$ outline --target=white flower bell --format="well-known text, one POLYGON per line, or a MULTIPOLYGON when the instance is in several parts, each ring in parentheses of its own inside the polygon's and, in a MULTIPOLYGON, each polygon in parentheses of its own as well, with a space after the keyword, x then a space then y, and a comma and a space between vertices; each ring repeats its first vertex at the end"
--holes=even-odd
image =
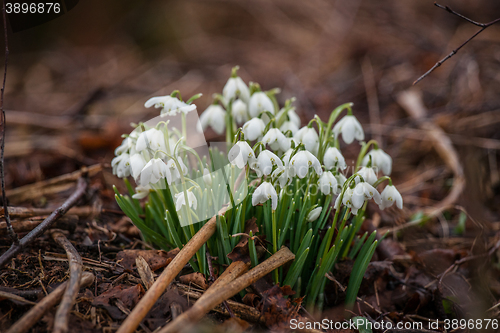
POLYGON ((326 171, 321 175, 318 181, 318 185, 321 192, 325 195, 327 195, 331 193, 336 194, 338 190, 338 184, 337 180, 333 174, 329 171, 326 171))
MULTIPOLYGON (((176 201, 175 205, 176 207, 176 211, 180 211, 181 210, 183 205, 186 206, 186 200, 184 195, 184 191, 179 193, 175 194, 176 201)), ((197 199, 193 192, 189 190, 187 190, 187 196, 189 207, 191 207, 196 210, 197 208, 197 199)))
POLYGON ((147 148, 152 149, 154 152, 159 150, 166 151, 165 140, 164 135, 162 131, 155 128, 151 128, 139 134, 136 144, 135 150, 139 152, 147 148))
POLYGON ((257 139, 263 135, 263 132, 266 126, 263 120, 259 118, 253 118, 248 121, 242 126, 242 130, 245 136, 245 140, 246 139, 250 141, 253 141, 257 139))
POLYGON ((305 126, 299 130, 294 136, 294 137, 298 142, 303 143, 306 149, 310 152, 314 154, 317 154, 319 146, 319 138, 317 133, 315 129, 311 127, 305 126))
POLYGON ((363 179, 363 180, 371 185, 373 185, 378 179, 378 178, 373 168, 371 167, 363 167, 356 173, 359 174, 363 179))
POLYGON ((140 174, 140 186, 146 186, 150 184, 150 183, 155 184, 161 179, 167 178, 168 184, 171 184, 172 178, 170 171, 164 161, 159 158, 154 158, 149 161, 142 170, 140 174))
POLYGON ((132 196, 133 199, 137 199, 139 200, 144 198, 147 197, 151 189, 152 188, 148 185, 146 186, 142 186, 140 185, 135 188, 135 194, 133 195, 132 196))
POLYGON ((223 96, 226 102, 228 102, 232 99, 234 100, 237 98, 239 98, 248 104, 250 97, 250 92, 248 87, 240 77, 230 77, 227 82, 223 89, 223 96))
POLYGON ((130 174, 130 157, 128 153, 123 153, 120 155, 115 157, 111 162, 111 163, 113 174, 120 178, 124 178, 129 176, 130 174))
POLYGON ((354 215, 357 215, 357 210, 361 208, 366 200, 373 199, 377 204, 381 204, 381 197, 378 191, 370 184, 366 182, 359 182, 355 187, 352 192, 350 199, 352 205, 351 209, 354 215))
POLYGON ((305 151, 299 151, 291 158, 290 163, 290 169, 293 176, 297 176, 302 179, 307 175, 309 168, 314 168, 317 175, 322 175, 322 170, 321 165, 317 158, 307 150, 305 151))
POLYGON ((181 173, 182 171, 182 175, 186 175, 188 171, 187 167, 186 167, 181 158, 176 158, 177 162, 182 170, 179 170, 177 165, 173 159, 169 160, 166 165, 170 172, 172 181, 175 182, 180 179, 181 179, 181 173))
POLYGON ((276 116, 276 120, 280 120, 284 113, 286 112, 289 119, 284 122, 291 122, 297 129, 300 128, 301 124, 301 122, 300 118, 295 111, 295 108, 290 108, 287 110, 286 108, 282 108, 278 113, 276 116))
POLYGON ((184 102, 180 101, 178 98, 167 95, 168 96, 154 97, 145 102, 144 107, 149 108, 154 105, 156 109, 157 108, 162 108, 160 115, 163 116, 174 116, 180 112, 186 114, 189 112, 196 110, 196 105, 193 104, 189 105, 184 102))
POLYGON ((272 112, 270 113, 275 114, 274 105, 272 101, 265 92, 256 92, 250 97, 249 108, 249 113, 252 118, 258 117, 262 112, 267 111, 272 112))
POLYGON ((390 175, 392 170, 392 158, 386 153, 381 149, 373 149, 364 157, 361 164, 366 166, 369 162, 371 156, 371 162, 372 167, 375 167, 382 171, 386 175, 390 175))
POLYGON ((294 122, 287 120, 289 121, 286 121, 280 126, 280 130, 284 133, 288 132, 286 131, 291 131, 292 135, 294 135, 298 132, 299 128, 294 122))
POLYGON ((280 130, 275 128, 271 128, 267 132, 262 139, 262 143, 267 144, 270 146, 273 151, 277 151, 279 150, 283 152, 287 151, 290 147, 290 142, 280 130))
POLYGON ((209 126, 213 128, 216 133, 220 135, 224 132, 225 128, 226 120, 225 121, 226 111, 219 105, 212 104, 201 114, 200 119, 201 124, 203 131, 209 126))
POLYGON ((256 188, 252 196, 252 205, 255 206, 260 203, 264 203, 268 200, 271 199, 272 203, 272 211, 276 210, 278 202, 278 196, 276 191, 270 182, 263 182, 260 186, 256 188))
POLYGON ((341 153, 337 148, 333 147, 329 147, 325 152, 323 160, 324 160, 324 165, 327 170, 336 169, 344 170, 347 166, 346 165, 345 159, 341 153))
POLYGON ((130 159, 131 174, 134 179, 137 180, 142 170, 145 166, 146 165, 146 161, 145 160, 141 154, 138 153, 131 156, 130 159))
POLYGON ((318 219, 322 211, 322 207, 317 207, 313 209, 308 213, 308 214, 306 218, 307 222, 312 222, 318 219))
POLYGON ((381 194, 381 202, 379 205, 380 209, 382 210, 386 208, 390 207, 395 203, 398 208, 401 209, 403 208, 403 200, 401 195, 394 185, 387 185, 381 194))
POLYGON ((280 158, 276 155, 268 150, 262 150, 259 154, 255 162, 251 163, 250 167, 257 172, 257 176, 260 177, 263 175, 268 175, 272 173, 273 166, 282 167, 284 166, 280 158))
POLYGON ((352 143, 355 139, 359 141, 364 140, 364 134, 363 129, 361 125, 357 119, 352 115, 345 115, 333 128, 333 132, 336 139, 340 133, 344 142, 348 144, 352 143))
POLYGON ((207 186, 211 186, 212 184, 212 177, 210 171, 206 168, 204 168, 203 173, 203 179, 204 181, 207 186))
POLYGON ((122 141, 122 144, 116 148, 114 152, 116 156, 120 155, 129 151, 130 147, 131 149, 133 145, 133 142, 131 138, 127 137, 122 141))
POLYGON ((250 164, 254 162, 256 158, 254 152, 250 146, 246 141, 238 141, 229 151, 228 155, 228 159, 232 165, 236 165, 239 169, 243 169, 247 163, 250 164))
POLYGON ((247 107, 246 103, 241 100, 242 99, 238 99, 232 103, 232 106, 231 113, 236 122, 236 123, 241 124, 247 121, 248 120, 247 107))

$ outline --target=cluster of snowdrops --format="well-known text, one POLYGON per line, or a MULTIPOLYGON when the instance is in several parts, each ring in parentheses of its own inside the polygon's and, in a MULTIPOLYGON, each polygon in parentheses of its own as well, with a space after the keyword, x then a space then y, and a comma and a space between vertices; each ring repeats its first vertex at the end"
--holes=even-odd
POLYGON ((351 102, 337 107, 326 122, 316 116, 303 127, 291 100, 287 100, 281 109, 275 97, 279 90, 262 91, 257 83, 246 84, 238 75, 235 67, 221 94, 215 94, 213 103, 202 113, 196 126, 186 124, 188 115, 197 109, 193 103, 200 95, 183 102, 180 92, 174 91, 171 95, 150 98, 144 106, 160 108, 160 122, 135 124, 132 133, 124 136, 123 143, 116 150, 112 165, 114 174, 124 179, 130 195, 122 195, 115 189, 118 204, 140 230, 145 240, 163 249, 182 248, 210 217, 217 215, 217 232, 189 262, 195 271, 207 273, 206 251, 218 259, 221 269, 231 263, 231 253, 238 243, 242 244, 253 266, 285 245, 297 256, 290 266, 278 269, 273 274, 275 283, 292 286, 298 296, 305 296, 308 308, 322 309, 324 300, 325 276, 339 260, 349 258, 355 261, 347 290, 346 303, 353 304, 364 273, 378 243, 377 234, 359 234, 366 212, 367 202, 372 199, 382 210, 393 205, 402 208, 402 198, 390 178, 392 159, 374 140, 365 143, 363 128, 353 114, 351 102), (225 134, 225 145, 214 145, 201 150, 187 145, 189 136, 201 132, 210 127, 219 135, 225 134), (345 144, 360 143, 360 151, 355 164, 348 167, 340 149, 340 137, 345 144), (172 126, 171 117, 180 117, 180 129, 172 126), (223 215, 216 214, 223 206, 228 210, 223 215), (135 189, 128 180, 130 176, 135 180, 135 189))

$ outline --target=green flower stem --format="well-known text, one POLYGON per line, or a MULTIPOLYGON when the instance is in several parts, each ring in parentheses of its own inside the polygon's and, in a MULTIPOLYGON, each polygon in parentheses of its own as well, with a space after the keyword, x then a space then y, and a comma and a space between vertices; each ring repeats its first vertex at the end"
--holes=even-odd
MULTIPOLYGON (((275 210, 272 210, 272 229, 273 249, 273 253, 276 253, 277 251, 277 239, 276 220, 276 215, 275 210)), ((273 273, 274 275, 274 279, 276 284, 280 282, 279 281, 278 269, 275 269, 273 273)))
POLYGON ((382 183, 387 180, 388 180, 389 185, 393 186, 392 185, 392 179, 388 176, 382 176, 384 177, 380 177, 373 185, 374 189, 375 188, 382 183))
POLYGON ((339 106, 333 110, 331 114, 325 130, 324 133, 324 137, 320 138, 320 145, 318 153, 318 158, 323 161, 323 156, 327 146, 327 142, 329 139, 331 132, 333 124, 338 117, 344 109, 348 109, 348 112, 352 110, 353 103, 346 103, 339 106))
POLYGON ((363 143, 362 147, 358 156, 354 170, 357 171, 357 170, 361 164, 362 161, 367 152, 369 147, 372 145, 377 149, 378 147, 378 143, 376 140, 372 139, 367 144, 363 143))

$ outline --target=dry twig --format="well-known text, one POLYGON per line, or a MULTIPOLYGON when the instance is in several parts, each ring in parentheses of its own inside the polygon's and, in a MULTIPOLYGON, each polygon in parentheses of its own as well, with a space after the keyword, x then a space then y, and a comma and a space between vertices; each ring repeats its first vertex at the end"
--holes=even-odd
POLYGON ((434 5, 440 8, 445 10, 450 13, 463 19, 470 23, 482 28, 479 30, 468 39, 450 53, 445 57, 436 63, 433 67, 420 77, 414 81, 413 86, 419 82, 431 73, 437 68, 441 66, 442 64, 453 56, 463 47, 473 39, 487 28, 499 22, 500 22, 500 17, 490 22, 486 23, 481 23, 474 21, 467 17, 451 9, 450 7, 441 5, 435 2, 434 5))
POLYGON ((212 292, 206 292, 204 296, 197 301, 192 307, 162 329, 159 333, 170 333, 184 331, 190 327, 204 316, 208 312, 213 308, 236 294, 242 290, 287 262, 294 259, 295 256, 288 248, 284 247, 269 258, 245 274, 228 284, 217 288, 217 286, 211 288, 212 292))
POLYGON ((40 224, 17 243, 12 245, 0 258, 0 267, 6 264, 5 263, 22 250, 29 244, 32 242, 53 224, 58 218, 62 216, 74 205, 78 202, 78 201, 86 192, 88 184, 86 177, 83 177, 78 180, 77 186, 75 191, 65 202, 40 224))
MULTIPOLYGON (((16 323, 12 325, 6 333, 22 333, 26 332, 49 310, 59 302, 63 295, 65 291, 68 284, 68 281, 62 284, 51 293, 43 299, 35 306, 20 318, 16 323)), ((81 287, 85 287, 91 285, 94 280, 94 275, 89 272, 84 272, 81 279, 80 284, 81 287)))
POLYGON ((63 247, 66 252, 68 258, 70 274, 69 282, 62 299, 60 305, 57 310, 55 318, 53 332, 56 333, 64 333, 68 331, 68 323, 70 312, 75 302, 79 290, 79 286, 83 268, 82 259, 74 247, 68 240, 63 233, 59 231, 52 232, 53 239, 61 246, 63 247))

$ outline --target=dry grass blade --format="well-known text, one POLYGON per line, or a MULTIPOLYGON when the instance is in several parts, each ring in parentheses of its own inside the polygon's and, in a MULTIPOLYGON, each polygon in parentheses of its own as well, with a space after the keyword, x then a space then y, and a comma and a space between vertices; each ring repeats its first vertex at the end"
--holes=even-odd
POLYGON ((242 290, 287 262, 294 259, 295 256, 288 248, 284 247, 269 258, 248 272, 225 286, 217 287, 210 293, 208 292, 194 304, 192 308, 182 314, 160 331, 160 333, 167 333, 180 332, 188 329, 208 312, 215 307, 236 294, 242 290))
POLYGON ((37 303, 35 303, 26 299, 22 297, 5 291, 1 291, 0 289, 0 299, 9 299, 15 301, 33 305, 37 303))
POLYGON ((68 323, 70 312, 75 302, 79 290, 79 286, 83 268, 83 265, 81 257, 74 247, 68 240, 62 232, 56 231, 52 233, 53 239, 61 246, 63 247, 67 254, 69 264, 70 276, 67 289, 64 294, 60 305, 56 313, 53 332, 56 333, 63 333, 68 331, 68 323))
MULTIPOLYGON (((58 303, 61 299, 66 289, 68 282, 62 284, 51 293, 39 302, 13 325, 9 329, 6 333, 23 333, 28 331, 44 314, 58 303)), ((94 275, 89 272, 84 272, 81 279, 80 284, 81 287, 85 287, 91 285, 94 280, 94 275)))
MULTIPOLYGON (((216 227, 216 216, 213 216, 191 239, 175 257, 172 261, 164 270, 153 285, 143 297, 119 328, 117 333, 130 333, 134 332, 151 308, 167 287, 180 272, 188 262, 208 239, 215 233, 216 227)), ((224 208, 217 214, 222 215, 226 212, 227 208, 224 208)))

